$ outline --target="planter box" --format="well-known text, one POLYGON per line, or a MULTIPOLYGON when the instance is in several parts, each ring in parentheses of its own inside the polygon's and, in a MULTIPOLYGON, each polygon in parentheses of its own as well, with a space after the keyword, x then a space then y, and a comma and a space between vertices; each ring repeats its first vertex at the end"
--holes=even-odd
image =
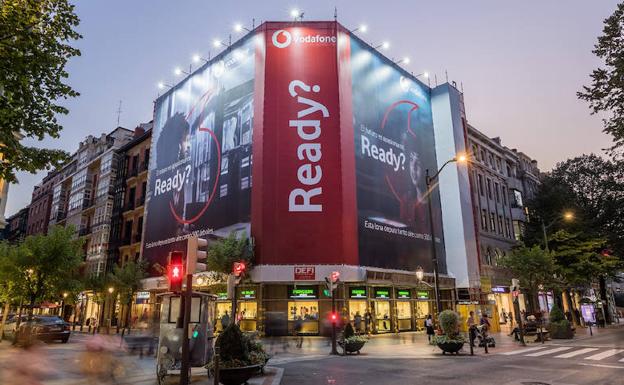
POLYGON ((346 343, 342 341, 338 343, 344 348, 346 354, 356 353, 360 355, 360 351, 364 345, 365 345, 366 341, 360 341, 350 342, 346 343))
POLYGON ((448 353, 454 354, 452 353, 458 354, 459 350, 461 350, 464 344, 464 342, 447 342, 443 343, 438 343, 437 345, 443 352, 443 354, 448 353))
POLYGON ((245 383, 253 376, 258 373, 262 365, 252 365, 248 366, 235 368, 219 368, 219 380, 221 384, 226 385, 240 385, 245 383))

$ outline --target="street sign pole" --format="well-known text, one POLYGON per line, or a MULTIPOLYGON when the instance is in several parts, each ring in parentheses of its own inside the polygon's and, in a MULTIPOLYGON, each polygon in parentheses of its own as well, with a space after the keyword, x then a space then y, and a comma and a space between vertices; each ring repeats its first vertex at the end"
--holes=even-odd
POLYGON ((519 302, 519 293, 516 289, 516 291, 512 291, 513 299, 514 311, 516 315, 516 321, 520 336, 520 341, 522 346, 526 346, 526 344, 524 338, 523 323, 520 311, 519 302))

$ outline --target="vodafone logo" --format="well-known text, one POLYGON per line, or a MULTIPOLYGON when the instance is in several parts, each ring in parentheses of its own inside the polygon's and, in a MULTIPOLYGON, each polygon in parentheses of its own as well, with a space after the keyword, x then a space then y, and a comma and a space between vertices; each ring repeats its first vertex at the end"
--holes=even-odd
POLYGON ((272 42, 275 47, 280 48, 284 48, 288 47, 291 43, 292 42, 292 38, 291 33, 285 30, 278 30, 273 33, 272 38, 272 42), (280 39, 280 35, 284 36, 280 39), (279 41, 282 40, 282 42, 279 41))
POLYGON ((293 33, 286 30, 281 29, 274 32, 272 36, 272 42, 275 47, 280 48, 285 48, 291 45, 291 43, 302 44, 335 44, 337 40, 335 36, 331 36, 316 34, 301 35, 296 28, 293 33))

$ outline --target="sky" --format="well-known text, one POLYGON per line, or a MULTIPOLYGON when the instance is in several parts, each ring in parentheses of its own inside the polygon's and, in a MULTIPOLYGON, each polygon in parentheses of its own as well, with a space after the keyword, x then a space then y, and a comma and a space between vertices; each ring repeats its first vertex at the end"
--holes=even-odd
MULTIPOLYGON (((436 1, 404 0, 331 0, 244 1, 190 0, 80 0, 74 2, 81 23, 78 29, 84 38, 75 43, 83 55, 71 60, 68 67, 69 83, 82 95, 63 103, 71 112, 59 119, 64 128, 59 139, 47 139, 41 142, 25 140, 25 144, 75 151, 83 137, 111 131, 117 124, 117 110, 121 99, 120 125, 129 128, 152 119, 154 99, 158 96, 157 82, 175 83, 177 79, 172 70, 177 66, 188 67, 193 54, 214 55, 213 39, 240 38, 232 29, 237 21, 250 28, 254 18, 256 23, 290 19, 290 10, 296 8, 304 12, 304 20, 332 20, 336 6, 339 22, 352 29, 363 23, 368 26, 367 33, 359 35, 371 43, 390 42, 389 57, 398 59, 407 56, 411 60, 404 68, 415 73, 427 71, 441 83, 446 75, 463 88, 468 122, 491 137, 500 136, 503 144, 510 148, 516 148, 537 160, 541 171, 550 170, 558 162, 585 153, 598 153, 610 145, 610 138, 602 133, 600 117, 591 115, 586 103, 576 98, 576 92, 589 82, 589 73, 602 63, 591 52, 606 19, 615 9, 618 0, 527 0, 520 2, 493 0, 440 0, 436 1)), ((6 212, 7 217, 29 204, 33 187, 46 173, 34 174, 18 173, 19 184, 10 186, 6 212)))

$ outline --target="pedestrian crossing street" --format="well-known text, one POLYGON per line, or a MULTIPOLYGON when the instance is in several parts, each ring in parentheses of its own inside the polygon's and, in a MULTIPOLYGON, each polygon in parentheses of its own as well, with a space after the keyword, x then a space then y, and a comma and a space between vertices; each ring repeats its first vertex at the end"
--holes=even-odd
POLYGON ((615 361, 624 363, 624 348, 594 347, 570 346, 542 345, 542 346, 525 348, 517 350, 501 353, 501 355, 511 356, 540 357, 562 359, 575 359, 593 361, 615 361))

